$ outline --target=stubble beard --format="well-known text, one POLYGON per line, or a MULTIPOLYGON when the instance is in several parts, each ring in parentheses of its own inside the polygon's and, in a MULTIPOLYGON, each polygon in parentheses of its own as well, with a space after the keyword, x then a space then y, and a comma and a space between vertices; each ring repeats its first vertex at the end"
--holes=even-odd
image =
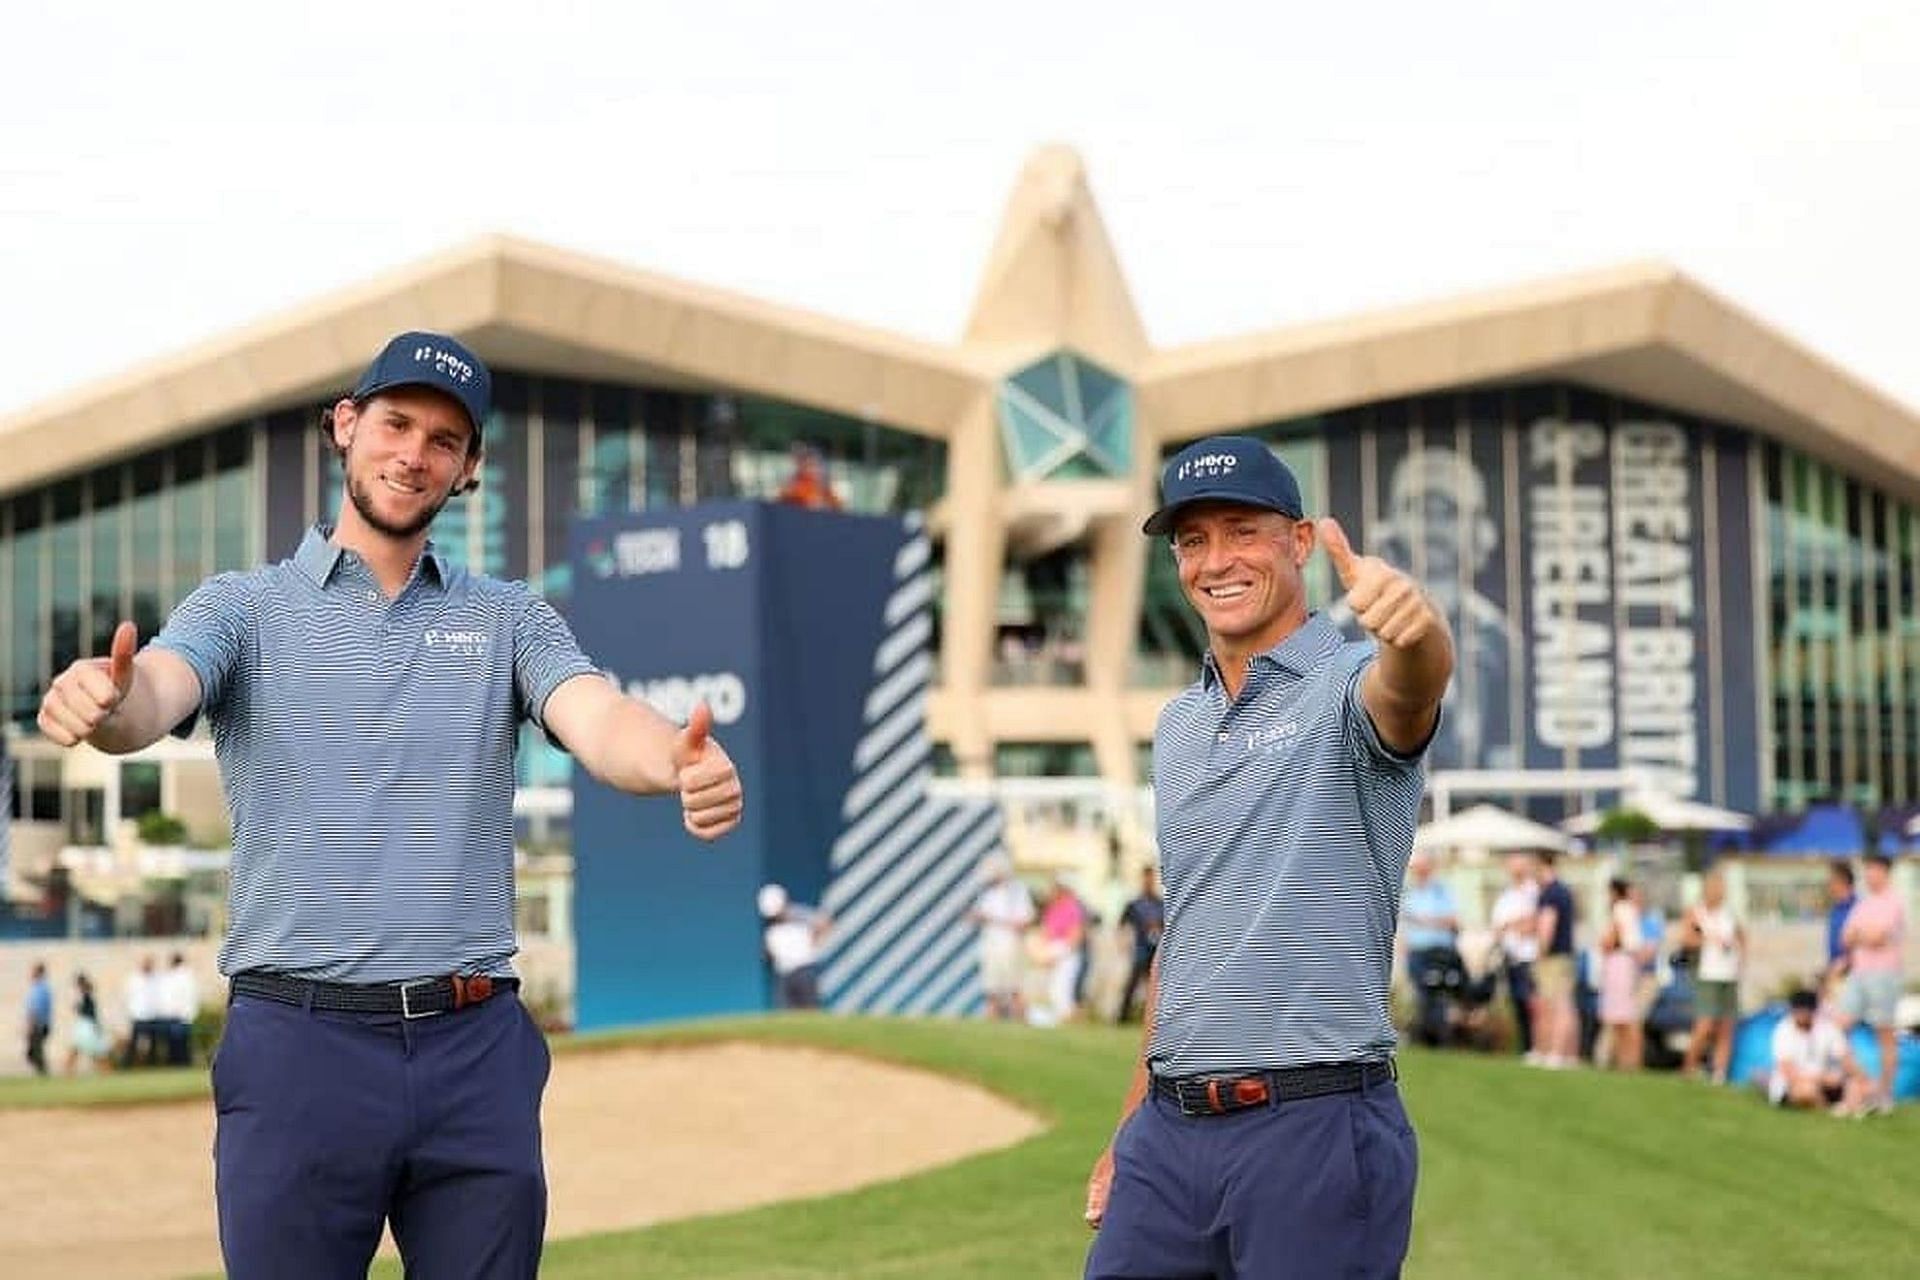
POLYGON ((452 496, 450 491, 412 520, 402 523, 389 520, 378 513, 368 488, 364 482, 349 474, 346 484, 349 498, 360 518, 372 528, 385 536, 402 541, 415 537, 428 528, 452 496))

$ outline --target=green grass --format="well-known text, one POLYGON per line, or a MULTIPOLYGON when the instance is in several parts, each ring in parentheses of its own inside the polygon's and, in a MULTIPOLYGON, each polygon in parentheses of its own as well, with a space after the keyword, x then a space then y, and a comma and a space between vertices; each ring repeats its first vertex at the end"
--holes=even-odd
MULTIPOLYGON (((1402 1081, 1423 1147, 1411 1280, 1480 1280, 1680 1275, 1692 1279, 1889 1275, 1912 1250, 1920 1209, 1911 1188, 1920 1110, 1858 1124, 1770 1111, 1751 1093, 1716 1090, 1670 1077, 1531 1072, 1505 1060, 1412 1052, 1402 1081)), ((551 1244, 542 1275, 561 1278, 700 1277, 718 1280, 1055 1278, 1077 1275, 1088 1238, 1079 1218, 1086 1168, 1109 1134, 1138 1035, 1101 1027, 1050 1032, 977 1024, 796 1018, 731 1021, 561 1042, 563 1054, 636 1044, 683 1044, 732 1039, 809 1044, 888 1059, 970 1079, 1045 1118, 1048 1131, 1014 1148, 865 1191, 551 1244)), ((205 1091, 202 1076, 177 1074, 0 1086, 0 1105, 132 1101, 137 1092, 170 1099, 205 1091)), ((619 1128, 619 1099, 609 1098, 609 1126, 619 1128)), ((644 1159, 645 1134, 631 1136, 644 1159)))

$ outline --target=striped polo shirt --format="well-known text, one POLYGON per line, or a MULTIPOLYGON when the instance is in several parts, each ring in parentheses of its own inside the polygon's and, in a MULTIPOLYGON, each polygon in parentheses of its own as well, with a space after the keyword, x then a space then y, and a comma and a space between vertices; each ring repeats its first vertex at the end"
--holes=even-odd
MULTIPOLYGON (((515 950, 513 804, 518 727, 539 718, 548 696, 565 680, 595 671, 559 615, 523 585, 467 574, 428 546, 397 598, 387 599, 362 558, 331 543, 326 526, 315 527, 290 561, 211 578, 181 603, 153 643, 181 656, 197 673, 233 820, 229 931, 218 960, 222 973, 265 970, 318 980, 364 983, 455 973, 509 975, 515 950)), ((198 712, 174 731, 189 734, 198 712)))
POLYGON ((1396 1046, 1388 996, 1399 899, 1423 785, 1418 753, 1403 757, 1382 743, 1360 699, 1359 679, 1376 654, 1372 643, 1348 643, 1325 617, 1315 613, 1283 642, 1251 659, 1239 698, 1230 702, 1210 654, 1197 681, 1164 708, 1155 734, 1154 781, 1166 920, 1160 951, 1160 992, 1146 1061, 1154 1073, 1171 1076, 1383 1060, 1396 1046))

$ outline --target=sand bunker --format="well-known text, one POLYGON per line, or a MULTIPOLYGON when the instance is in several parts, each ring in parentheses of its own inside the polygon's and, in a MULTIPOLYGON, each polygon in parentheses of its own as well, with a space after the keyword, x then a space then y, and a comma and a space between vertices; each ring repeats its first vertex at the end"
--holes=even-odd
MULTIPOLYGON (((1039 1130, 1033 1117, 989 1093, 931 1074, 820 1051, 739 1043, 693 1048, 578 1052, 557 1056, 544 1103, 545 1148, 551 1189, 548 1236, 553 1239, 851 1189, 1013 1144, 1039 1130), (755 1081, 752 1090, 714 1090, 716 1079, 755 1081)), ((0 1111, 0 1205, 0 1274, 11 1280, 153 1280, 219 1270, 212 1193, 213 1108, 204 1101, 153 1107, 0 1111)))

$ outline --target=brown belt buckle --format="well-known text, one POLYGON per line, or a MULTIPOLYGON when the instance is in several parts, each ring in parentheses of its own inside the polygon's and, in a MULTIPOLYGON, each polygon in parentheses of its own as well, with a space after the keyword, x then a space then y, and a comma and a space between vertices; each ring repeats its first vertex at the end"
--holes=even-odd
POLYGON ((1231 1082, 1234 1100, 1241 1108, 1263 1105, 1269 1101, 1270 1095, 1269 1085, 1265 1079, 1257 1077, 1244 1077, 1231 1082))

